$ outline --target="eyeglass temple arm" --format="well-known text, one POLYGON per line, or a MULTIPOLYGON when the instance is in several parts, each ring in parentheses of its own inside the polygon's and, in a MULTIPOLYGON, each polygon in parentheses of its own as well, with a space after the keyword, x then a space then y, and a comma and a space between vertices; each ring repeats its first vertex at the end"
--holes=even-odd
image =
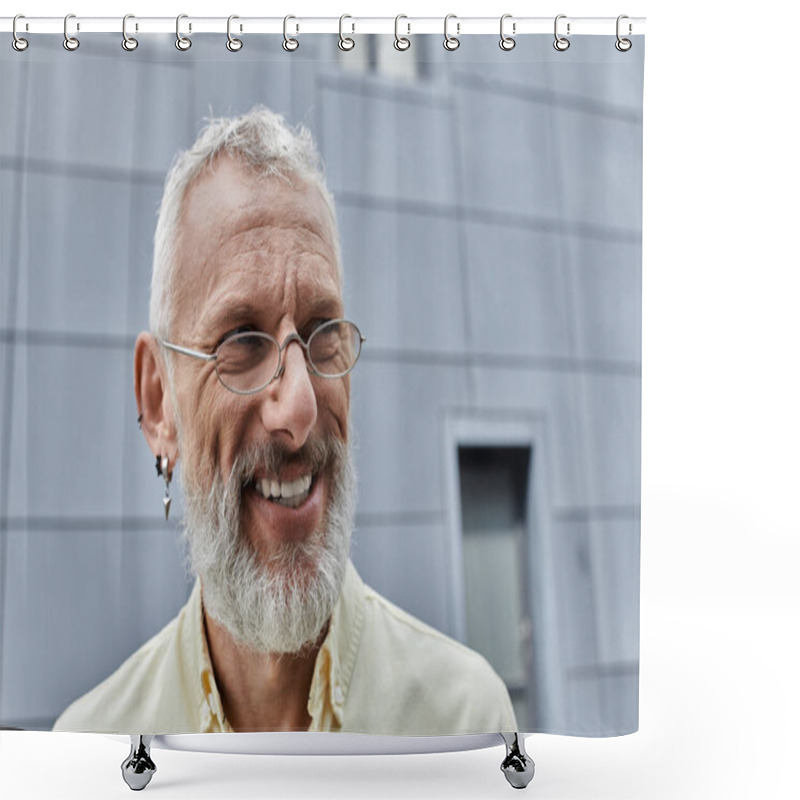
POLYGON ((168 349, 183 354, 193 357, 202 359, 206 361, 212 361, 217 359, 217 354, 208 354, 194 350, 170 343, 164 340, 160 340, 161 345, 168 349))

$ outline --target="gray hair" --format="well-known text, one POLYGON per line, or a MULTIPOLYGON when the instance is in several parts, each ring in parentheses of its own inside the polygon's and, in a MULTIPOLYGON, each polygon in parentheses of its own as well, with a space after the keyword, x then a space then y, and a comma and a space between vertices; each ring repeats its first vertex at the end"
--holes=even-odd
POLYGON ((177 233, 186 192, 192 181, 207 168, 218 154, 225 153, 235 156, 257 174, 280 176, 289 179, 294 176, 319 190, 331 215, 335 254, 340 281, 342 276, 339 235, 333 199, 326 185, 321 159, 309 131, 303 126, 292 129, 282 116, 262 106, 255 106, 247 113, 235 118, 210 118, 191 148, 178 154, 166 178, 155 234, 150 304, 150 329, 153 336, 168 339, 173 321, 174 275, 177 233))

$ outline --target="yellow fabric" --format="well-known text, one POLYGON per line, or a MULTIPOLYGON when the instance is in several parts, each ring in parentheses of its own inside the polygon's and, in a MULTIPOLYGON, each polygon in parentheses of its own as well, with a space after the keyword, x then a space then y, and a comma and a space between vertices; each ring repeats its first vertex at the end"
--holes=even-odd
MULTIPOLYGON (((506 687, 483 657, 435 630, 390 603, 363 583, 352 564, 348 564, 342 592, 332 615, 327 634, 317 658, 308 701, 311 731, 334 731, 394 735, 439 735, 515 731, 516 722, 506 687)), ((201 588, 198 580, 186 605, 173 621, 135 653, 105 681, 71 705, 56 722, 54 730, 139 734, 169 734, 231 731, 218 693, 204 631, 201 588)))

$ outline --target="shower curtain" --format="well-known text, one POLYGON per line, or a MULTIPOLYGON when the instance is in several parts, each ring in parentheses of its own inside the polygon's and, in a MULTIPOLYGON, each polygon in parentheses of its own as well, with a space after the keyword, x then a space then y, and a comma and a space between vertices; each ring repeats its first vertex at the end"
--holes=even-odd
POLYGON ((641 363, 641 163, 644 36, 627 51, 616 48, 613 26, 608 35, 575 36, 563 51, 546 35, 520 36, 512 50, 498 47, 498 35, 465 36, 456 50, 442 47, 442 36, 416 35, 402 51, 390 35, 356 35, 349 51, 335 34, 301 34, 297 50, 285 50, 280 34, 241 35, 241 49, 228 49, 224 35, 193 33, 189 49, 176 48, 173 34, 140 35, 138 48, 124 49, 117 33, 82 33, 79 49, 69 51, 59 36, 31 34, 25 51, 1 44, 3 111, 0 121, 1 408, 0 527, 0 726, 49 730, 66 707, 104 680, 175 617, 190 597, 194 579, 187 568, 183 496, 175 480, 169 522, 163 518, 164 485, 139 426, 133 383, 135 337, 147 329, 154 233, 165 177, 177 153, 190 147, 208 117, 236 117, 261 104, 309 130, 321 154, 340 229, 344 311, 367 338, 351 381, 350 419, 359 489, 350 556, 363 581, 405 615, 479 654, 506 688, 519 731, 607 737, 638 728, 641 363))

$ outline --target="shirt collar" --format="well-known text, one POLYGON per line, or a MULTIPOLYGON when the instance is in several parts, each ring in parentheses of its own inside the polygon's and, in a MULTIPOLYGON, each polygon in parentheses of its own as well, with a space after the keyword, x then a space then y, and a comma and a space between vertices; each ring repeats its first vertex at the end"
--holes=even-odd
POLYGON ((308 712, 312 719, 310 730, 334 730, 342 727, 345 707, 360 641, 364 617, 364 586, 352 563, 348 561, 341 592, 331 617, 328 631, 317 658, 309 695, 308 712))
POLYGON ((231 730, 225 718, 222 704, 214 677, 205 631, 201 585, 200 580, 197 579, 185 608, 185 617, 181 626, 179 649, 177 655, 181 663, 182 685, 192 728, 200 732, 219 732, 231 730))

